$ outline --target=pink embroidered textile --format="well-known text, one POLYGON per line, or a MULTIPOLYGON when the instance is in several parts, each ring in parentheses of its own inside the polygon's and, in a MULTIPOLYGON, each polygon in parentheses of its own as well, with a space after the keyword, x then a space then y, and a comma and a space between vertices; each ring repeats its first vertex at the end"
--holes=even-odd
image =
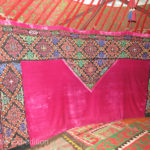
POLYGON ((35 145, 32 141, 38 141, 45 140, 55 135, 73 127, 102 122, 108 122, 122 119, 127 118, 140 117, 144 117, 145 113, 146 98, 147 94, 148 73, 150 66, 150 62, 146 61, 126 59, 118 59, 97 83, 91 93, 85 86, 78 78, 70 69, 66 64, 64 60, 35 61, 23 61, 21 62, 23 78, 23 81, 25 104, 26 115, 28 131, 30 139, 30 143, 32 146, 35 145))

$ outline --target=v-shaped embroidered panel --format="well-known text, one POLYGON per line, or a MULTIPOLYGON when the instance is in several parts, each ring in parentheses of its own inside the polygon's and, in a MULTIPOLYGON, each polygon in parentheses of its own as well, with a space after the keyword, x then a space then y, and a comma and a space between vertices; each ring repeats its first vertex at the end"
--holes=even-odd
POLYGON ((17 27, 2 26, 1 29, 0 48, 1 46, 0 60, 1 62, 27 60, 38 60, 59 59, 64 58, 70 67, 91 91, 97 82, 101 77, 111 66, 115 61, 116 59, 123 58, 141 59, 145 60, 146 59, 150 59, 150 46, 148 38, 139 38, 141 37, 122 35, 124 36, 114 36, 95 34, 88 34, 74 33, 66 31, 51 31, 31 30, 23 28, 17 27))
POLYGON ((133 60, 126 59, 128 60, 117 60, 116 62, 96 85, 92 92, 88 91, 82 83, 70 69, 65 64, 62 60, 36 61, 25 61, 21 62, 23 75, 23 81, 25 101, 26 114, 29 134, 31 141, 38 141, 45 140, 52 136, 74 127, 79 126, 101 122, 110 122, 113 120, 118 120, 126 118, 144 117, 145 113, 146 98, 148 78, 148 74, 150 65, 149 61, 133 60))
POLYGON ((104 59, 88 60, 75 60, 67 59, 66 61, 68 65, 73 71, 80 79, 89 90, 91 91, 94 87, 98 81, 103 75, 112 65, 113 63, 114 65, 115 59, 111 60, 112 59, 104 59))

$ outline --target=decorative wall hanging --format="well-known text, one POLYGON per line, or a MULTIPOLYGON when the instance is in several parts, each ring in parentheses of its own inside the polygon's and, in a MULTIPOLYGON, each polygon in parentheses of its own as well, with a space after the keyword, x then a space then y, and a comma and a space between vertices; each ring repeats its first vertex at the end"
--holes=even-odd
POLYGON ((54 27, 30 25, 6 21, 4 22, 0 21, 0 59, 1 115, 1 122, 3 142, 3 148, 12 148, 18 146, 32 146, 55 135, 73 127, 85 125, 93 123, 108 122, 116 120, 120 120, 125 118, 142 117, 150 115, 150 105, 148 85, 150 65, 150 35, 126 32, 118 32, 80 31, 59 27, 54 27))

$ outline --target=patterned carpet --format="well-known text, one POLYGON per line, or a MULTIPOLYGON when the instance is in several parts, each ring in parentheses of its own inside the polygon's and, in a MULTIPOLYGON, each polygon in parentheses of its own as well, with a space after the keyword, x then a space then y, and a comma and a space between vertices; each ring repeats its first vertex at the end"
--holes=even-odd
POLYGON ((52 138, 48 140, 37 146, 26 150, 113 150, 111 149, 120 150, 146 150, 150 149, 150 118, 142 118, 138 119, 126 119, 126 120, 102 124, 104 123, 89 125, 87 126, 74 128, 52 138))

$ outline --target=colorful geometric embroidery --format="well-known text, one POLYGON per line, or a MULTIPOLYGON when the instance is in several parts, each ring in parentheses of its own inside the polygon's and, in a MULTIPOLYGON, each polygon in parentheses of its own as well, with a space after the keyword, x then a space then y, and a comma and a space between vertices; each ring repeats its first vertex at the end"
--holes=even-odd
POLYGON ((99 59, 93 60, 77 60, 67 59, 66 61, 68 65, 76 74, 86 86, 90 89, 92 89, 100 78, 112 65, 115 61, 115 59, 112 60, 108 59, 103 60, 99 59))
POLYGON ((4 42, 2 47, 8 55, 13 57, 14 59, 18 57, 19 55, 17 54, 20 54, 23 49, 23 47, 17 39, 14 38, 16 37, 14 37, 10 34, 9 33, 8 37, 5 42, 4 42))
POLYGON ((70 67, 78 76, 86 86, 90 89, 92 89, 103 74, 109 69, 116 59, 123 58, 143 59, 145 60, 150 58, 149 45, 149 39, 142 38, 138 37, 128 36, 108 36, 85 34, 72 34, 71 32, 63 31, 42 31, 25 29, 17 27, 12 27, 6 26, 2 28, 3 33, 0 44, 1 49, 0 60, 2 62, 18 60, 18 61, 23 60, 43 60, 52 59, 57 58, 55 59, 61 58, 65 59, 67 63, 70 67))
POLYGON ((54 52, 59 53, 59 58, 74 59, 92 59, 99 58, 104 59, 105 57, 109 59, 129 58, 134 59, 140 59, 145 60, 150 59, 150 51, 149 53, 150 46, 150 42, 149 38, 145 38, 133 36, 114 36, 94 34, 93 35, 89 34, 74 34, 70 32, 64 31, 42 31, 25 29, 18 27, 12 27, 6 26, 2 27, 0 43, 1 50, 0 59, 1 62, 17 60, 42 60, 54 58, 53 57, 54 52), (34 57, 30 57, 32 54, 34 57), (100 56, 104 55, 104 57, 100 56))
MULTIPOLYGON (((4 136, 4 148, 10 148, 24 144, 28 144, 28 137, 25 116, 24 107, 24 103, 21 72, 20 64, 12 62, 19 62, 22 60, 37 60, 60 59, 64 59, 67 64, 73 71, 91 91, 98 81, 103 75, 114 63, 117 59, 128 58, 133 59, 150 60, 150 39, 140 37, 123 35, 119 36, 114 36, 95 34, 78 34, 66 31, 59 31, 33 30, 18 27, 4 26, 1 25, 0 40, 0 72, 1 94, 1 103, 2 105, 1 120, 4 136)), ((150 96, 148 93, 148 99, 146 109, 146 115, 150 115, 150 96)), ((92 131, 98 136, 103 137, 103 141, 105 139, 103 133, 96 132, 92 131)), ((105 129, 111 131, 110 136, 117 129, 112 127, 111 129, 105 129)), ((86 139, 89 141, 86 143, 90 143, 90 139, 83 135, 84 140, 86 139)))
POLYGON ((3 144, 4 148, 11 148, 22 145, 28 145, 29 143, 29 139, 27 131, 27 127, 25 114, 25 110, 22 86, 22 78, 21 67, 19 63, 9 63, 5 64, 0 64, 0 72, 1 94, 1 98, 0 96, 2 108, 1 113, 1 120, 4 143, 3 144))

